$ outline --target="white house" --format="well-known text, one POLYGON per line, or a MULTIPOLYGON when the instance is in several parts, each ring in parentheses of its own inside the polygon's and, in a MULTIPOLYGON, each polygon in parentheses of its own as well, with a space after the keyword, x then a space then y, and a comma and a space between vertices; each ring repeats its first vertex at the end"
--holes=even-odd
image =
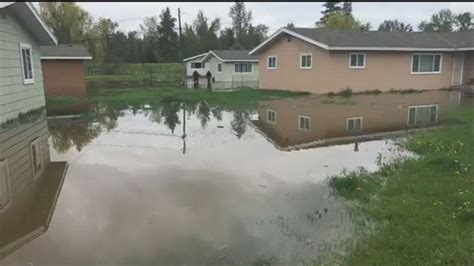
POLYGON ((208 52, 182 60, 186 63, 186 83, 188 88, 193 88, 193 74, 195 71, 200 75, 199 82, 199 87, 206 87, 207 83, 206 75, 208 71, 211 73, 211 85, 213 89, 223 89, 243 87, 247 87, 258 88, 258 82, 259 73, 258 64, 258 59, 254 56, 248 55, 249 51, 245 50, 212 50, 208 52))
POLYGON ((39 47, 41 45, 57 45, 57 40, 45 23, 40 19, 39 15, 31 3, 27 2, 2 2, 0 5, 0 118, 0 124, 8 120, 17 118, 20 113, 25 113, 31 110, 37 109, 45 105, 45 101, 39 47))

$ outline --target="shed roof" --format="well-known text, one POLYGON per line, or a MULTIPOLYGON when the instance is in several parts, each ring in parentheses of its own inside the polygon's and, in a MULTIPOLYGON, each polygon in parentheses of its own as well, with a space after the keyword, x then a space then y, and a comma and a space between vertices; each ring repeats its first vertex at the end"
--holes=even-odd
POLYGON ((41 59, 64 59, 75 60, 73 59, 80 60, 91 60, 92 56, 84 46, 80 45, 60 45, 58 46, 40 46, 41 59))

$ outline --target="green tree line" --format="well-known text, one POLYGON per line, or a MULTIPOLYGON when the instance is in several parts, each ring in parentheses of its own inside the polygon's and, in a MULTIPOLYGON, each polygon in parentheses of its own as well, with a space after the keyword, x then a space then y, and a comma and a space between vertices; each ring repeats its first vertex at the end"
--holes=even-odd
MULTIPOLYGON (((269 27, 263 24, 254 24, 252 11, 246 8, 244 2, 235 2, 230 8, 228 14, 232 22, 229 27, 223 27, 220 18, 208 18, 201 9, 191 24, 183 23, 180 38, 177 18, 172 15, 168 7, 162 10, 159 15, 145 18, 137 30, 126 32, 118 29, 118 23, 106 18, 94 18, 74 2, 40 2, 40 15, 53 31, 61 44, 82 44, 86 46, 94 58, 94 62, 103 63, 178 62, 182 59, 214 49, 251 49, 263 41, 268 35, 269 27)), ((352 2, 325 2, 321 19, 314 24, 318 28, 347 29, 366 31, 371 30, 372 26, 368 23, 364 23, 352 16, 352 2)), ((467 12, 456 14, 448 9, 444 9, 432 15, 430 20, 421 22, 418 26, 419 31, 447 32, 452 31, 473 31, 473 13, 467 12)), ((379 25, 378 31, 413 31, 412 25, 395 20, 386 20, 379 25)), ((285 27, 294 28, 294 24, 290 22, 285 27)))

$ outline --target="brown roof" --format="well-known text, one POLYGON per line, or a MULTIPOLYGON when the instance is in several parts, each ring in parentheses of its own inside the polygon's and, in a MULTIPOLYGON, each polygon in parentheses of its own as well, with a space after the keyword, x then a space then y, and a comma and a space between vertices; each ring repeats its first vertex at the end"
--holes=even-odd
POLYGON ((81 59, 79 60, 88 59, 92 59, 92 57, 88 50, 84 46, 80 45, 60 45, 58 46, 40 46, 41 59, 81 59))

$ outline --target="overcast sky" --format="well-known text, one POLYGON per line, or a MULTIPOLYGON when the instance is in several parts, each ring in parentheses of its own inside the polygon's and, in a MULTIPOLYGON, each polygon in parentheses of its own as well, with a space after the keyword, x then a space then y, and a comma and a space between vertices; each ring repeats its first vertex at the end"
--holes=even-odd
MULTIPOLYGON (((165 6, 170 7, 172 14, 177 17, 178 7, 182 10, 182 24, 192 22, 200 8, 208 18, 220 17, 223 28, 230 25, 231 20, 228 16, 229 8, 232 4, 231 2, 206 2, 202 3, 190 2, 155 2, 77 2, 80 6, 92 14, 95 18, 106 17, 119 22, 119 28, 126 31, 139 29, 143 17, 158 15, 165 6)), ((388 19, 398 19, 403 22, 411 24, 417 31, 417 25, 423 20, 429 19, 432 14, 444 8, 448 8, 456 13, 469 11, 474 13, 474 2, 437 2, 433 3, 419 2, 395 2, 383 3, 369 2, 361 3, 356 1, 353 5, 353 13, 355 17, 363 22, 370 22, 374 31, 382 21, 388 19)), ((321 17, 322 2, 313 3, 309 2, 246 2, 247 8, 252 10, 254 25, 262 23, 270 27, 270 33, 285 25, 289 22, 293 22, 296 27, 313 27, 315 22, 321 17)))

